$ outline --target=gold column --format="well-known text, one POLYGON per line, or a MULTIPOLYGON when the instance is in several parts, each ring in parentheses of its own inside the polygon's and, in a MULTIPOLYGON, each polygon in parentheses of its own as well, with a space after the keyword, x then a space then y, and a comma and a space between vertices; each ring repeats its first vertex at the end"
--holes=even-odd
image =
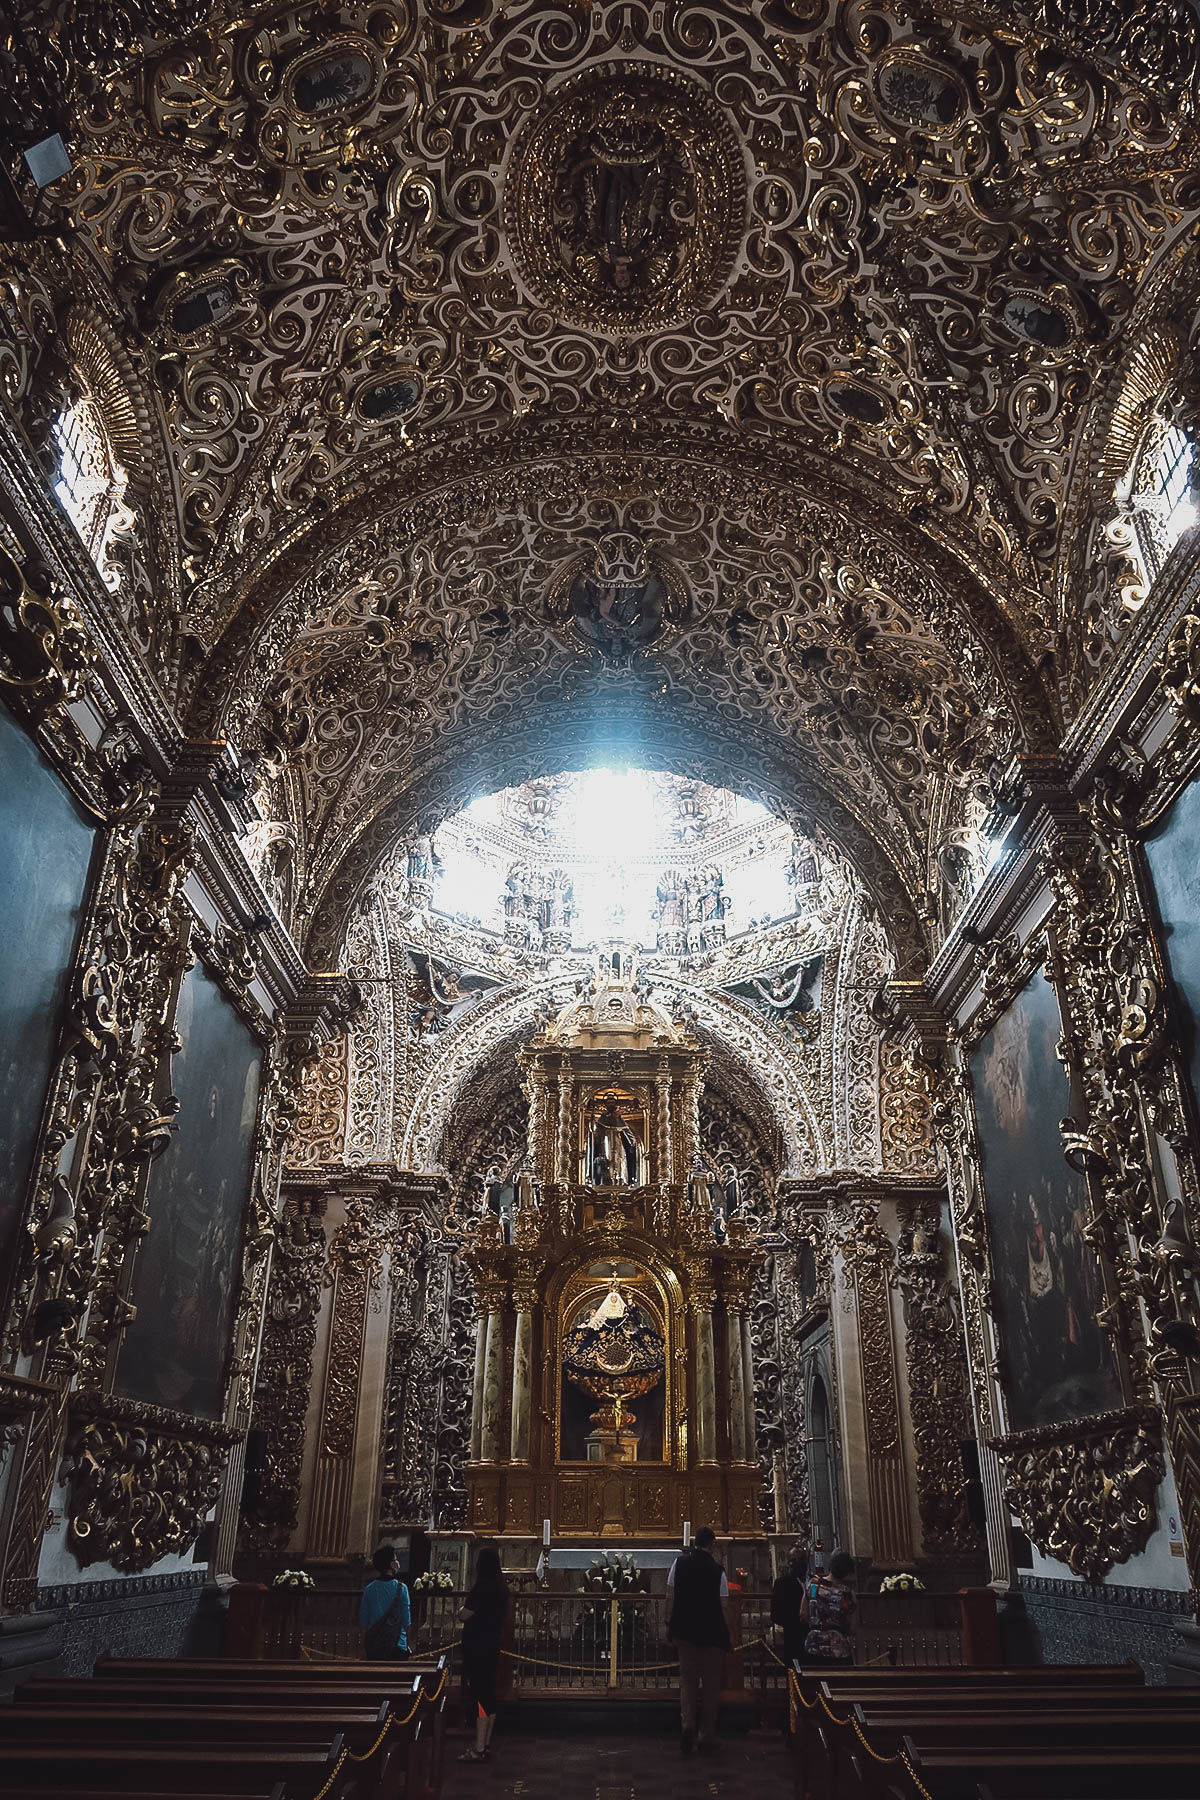
POLYGON ((747 1457, 743 1343, 742 1338, 742 1315, 736 1304, 727 1301, 726 1314, 726 1347, 729 1393, 729 1415, 730 1455, 735 1462, 745 1462, 747 1457))
POLYGON ((891 1322, 888 1270, 880 1253, 862 1258, 856 1272, 859 1339, 865 1397, 868 1455, 868 1480, 873 1554, 878 1562, 898 1562, 911 1555, 900 1431, 898 1396, 891 1322))
POLYGON ((537 1296, 532 1285, 514 1286, 514 1303, 516 1310, 512 1380, 510 1455, 513 1462, 528 1462, 530 1453, 530 1427, 531 1407, 533 1310, 537 1296))
POLYGON ((564 1068, 559 1074, 558 1091, 559 1106, 558 1119, 557 1179, 563 1185, 574 1185, 578 1180, 578 1171, 574 1164, 572 1140, 572 1098, 573 1082, 568 1071, 564 1068))
POLYGON ((472 1397, 470 1455, 471 1461, 479 1461, 481 1453, 488 1314, 482 1310, 477 1313, 476 1328, 476 1342, 472 1397))
POLYGON ((501 1420, 503 1407, 504 1323, 502 1290, 495 1289, 489 1292, 485 1350, 480 1460, 486 1462, 499 1461, 501 1420))
POLYGON ((696 1440, 697 1460, 703 1464, 716 1462, 716 1402, 715 1353, 712 1310, 715 1295, 711 1282, 705 1278, 698 1280, 693 1275, 689 1305, 694 1319, 696 1440))
POLYGON ((655 1178, 659 1183, 670 1183, 673 1175, 670 1096, 670 1066, 668 1058, 664 1057, 658 1061, 656 1076, 657 1126, 655 1178))
POLYGON ((745 1432, 747 1447, 747 1460, 755 1461, 757 1452, 757 1435, 752 1344, 749 1313, 743 1309, 741 1316, 741 1323, 743 1382, 743 1395, 745 1407, 745 1432))

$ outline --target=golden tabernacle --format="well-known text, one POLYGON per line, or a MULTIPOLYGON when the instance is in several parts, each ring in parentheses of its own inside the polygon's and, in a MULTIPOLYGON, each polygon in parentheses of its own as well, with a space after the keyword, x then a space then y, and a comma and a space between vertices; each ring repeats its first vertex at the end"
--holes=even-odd
POLYGON ((536 1034, 520 1057, 529 1112, 527 1155, 519 1179, 508 1188, 485 1182, 480 1215, 466 1224, 478 1313, 470 1453, 465 1469, 471 1527, 477 1532, 528 1535, 546 1518, 557 1536, 662 1538, 696 1518, 743 1537, 760 1533, 748 1293, 761 1256, 723 1190, 716 1191, 700 1155, 699 1099, 707 1056, 685 1016, 673 1018, 647 997, 632 949, 618 943, 599 953, 589 986, 536 1034))

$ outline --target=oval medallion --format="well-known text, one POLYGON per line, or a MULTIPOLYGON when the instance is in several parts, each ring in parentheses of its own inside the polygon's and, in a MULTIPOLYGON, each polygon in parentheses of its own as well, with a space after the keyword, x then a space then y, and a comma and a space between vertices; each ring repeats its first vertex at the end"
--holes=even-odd
POLYGON ((375 58, 365 46, 353 40, 329 43, 299 58, 288 72, 285 91, 292 110, 302 118, 311 120, 347 114, 361 108, 373 99, 378 86, 380 71, 375 58))
POLYGON ((215 329, 231 317, 238 305, 239 296, 231 274, 221 273, 192 284, 169 307, 167 317, 170 327, 181 337, 188 337, 205 330, 215 329))
POLYGON ((892 122, 935 135, 949 134, 956 130, 967 110, 968 95, 965 83, 957 73, 908 49, 900 49, 884 55, 874 71, 874 89, 880 109, 892 122))
POLYGON ((416 410, 423 396, 424 381, 416 370, 404 369, 369 385, 359 391, 356 402, 358 411, 363 418, 374 423, 393 421, 406 416, 416 410))
POLYGON ((1072 323, 1062 309, 1036 290, 1019 290, 1009 294, 1001 306, 1001 320, 1011 334, 1022 341, 1043 348, 1059 348, 1067 344, 1073 334, 1072 323))
POLYGON ((662 329, 692 316, 719 291, 731 273, 745 221, 745 167, 739 144, 728 117, 703 89, 669 69, 623 63, 589 71, 563 84, 523 130, 514 148, 504 192, 505 229, 517 266, 530 289, 559 317, 598 331, 662 329))
POLYGON ((830 407, 864 425, 880 426, 888 416, 887 401, 873 388, 852 377, 837 375, 827 380, 824 391, 830 407))

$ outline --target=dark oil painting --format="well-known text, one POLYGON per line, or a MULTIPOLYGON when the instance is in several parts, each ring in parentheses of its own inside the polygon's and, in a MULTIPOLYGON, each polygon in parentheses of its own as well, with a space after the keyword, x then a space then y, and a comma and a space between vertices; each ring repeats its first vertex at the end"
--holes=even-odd
POLYGON ((1200 1103, 1200 782, 1193 782, 1179 797, 1168 816, 1165 828, 1145 845, 1157 902, 1163 947, 1175 991, 1175 1020, 1195 1097, 1200 1103))
POLYGON ((138 1311, 126 1334, 119 1358, 116 1387, 121 1395, 202 1417, 219 1417, 239 1275, 243 1212, 249 1189, 260 1070, 260 1050, 213 979, 197 964, 183 980, 175 1024, 183 1046, 172 1060, 172 1086, 180 1102, 176 1136, 152 1167, 147 1202, 151 1226, 137 1253, 131 1298, 138 1311))
POLYGON ((64 787, 16 721, 0 706, 0 890, 4 927, 0 935, 0 1267, 11 1266, 13 1239, 22 1215, 46 1096, 58 1046, 69 975, 78 940, 95 832, 80 814, 64 787))
POLYGON ((1122 1397, 1110 1345, 1096 1320, 1106 1301, 1098 1257, 1082 1235, 1090 1210, 1085 1180, 1064 1161, 1058 1123, 1070 1110, 1069 1078, 1054 1053, 1061 1027, 1056 995, 1044 976, 1038 972, 972 1055, 970 1069, 981 1148, 1010 1430, 1020 1431, 1084 1416, 1121 1405, 1122 1397))

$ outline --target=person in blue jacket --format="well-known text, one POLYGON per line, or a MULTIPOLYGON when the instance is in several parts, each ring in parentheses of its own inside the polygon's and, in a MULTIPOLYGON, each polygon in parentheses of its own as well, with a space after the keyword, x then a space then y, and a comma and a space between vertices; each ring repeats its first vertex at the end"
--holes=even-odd
POLYGON ((406 1660, 410 1654, 407 1641, 410 1624, 410 1602, 407 1586, 399 1579, 397 1554, 393 1546, 385 1545, 376 1550, 372 1559, 376 1574, 363 1591, 358 1623, 365 1636, 365 1658, 372 1661, 406 1660))

